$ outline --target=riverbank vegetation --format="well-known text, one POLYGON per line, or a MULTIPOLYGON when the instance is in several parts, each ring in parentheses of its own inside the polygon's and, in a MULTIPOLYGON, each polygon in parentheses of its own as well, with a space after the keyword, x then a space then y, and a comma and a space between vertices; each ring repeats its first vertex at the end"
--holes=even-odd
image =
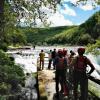
MULTIPOLYGON (((100 11, 95 14, 89 19, 86 22, 79 26, 68 26, 49 28, 50 27, 44 28, 32 28, 31 26, 27 27, 20 27, 19 25, 20 21, 19 14, 21 18, 22 17, 25 17, 25 14, 20 12, 22 10, 21 8, 22 4, 24 7, 25 5, 27 9, 29 6, 25 4, 24 0, 14 0, 14 4, 11 5, 11 4, 7 2, 12 0, 1 0, 0 3, 0 95, 9 94, 13 92, 17 92, 19 90, 18 87, 19 84, 22 85, 24 84, 24 76, 25 76, 22 68, 14 63, 14 59, 13 58, 8 56, 5 52, 6 52, 9 45, 19 46, 20 45, 26 45, 29 43, 37 45, 50 45, 59 44, 82 45, 87 45, 89 42, 91 46, 90 50, 91 49, 95 47, 100 48, 99 46, 100 42, 100 11)), ((52 0, 47 0, 47 2, 43 2, 44 5, 47 5, 47 3, 51 4, 55 12, 56 8, 55 5, 52 5, 52 0)), ((37 3, 36 5, 29 8, 28 10, 34 9, 39 10, 38 5, 37 3)), ((42 21, 42 17, 45 15, 43 13, 42 16, 39 15, 36 16, 35 15, 35 19, 39 16, 39 17, 42 21)), ((54 3, 57 0, 53 0, 54 3)), ((43 21, 45 22, 45 16, 43 21)), ((34 19, 34 23, 32 24, 35 24, 35 20, 34 19)), ((29 18, 28 21, 30 21, 29 18)), ((59 2, 55 3, 56 4, 59 2)), ((81 1, 83 0, 79 0, 81 1)), ((39 14, 39 12, 37 13, 39 14)), ((33 17, 34 16, 30 16, 33 17)))
POLYGON ((3 95, 7 95, 12 93, 16 93, 16 92, 20 91, 19 84, 23 85, 24 83, 24 76, 25 78, 23 71, 23 69, 19 66, 14 63, 14 58, 10 57, 1 50, 0 51, 0 94, 3 95))
POLYGON ((87 47, 87 52, 89 53, 90 52, 95 55, 99 55, 100 53, 100 39, 96 40, 96 43, 94 44, 88 44, 87 47))
POLYGON ((25 44, 26 40, 24 36, 21 31, 22 30, 18 30, 15 25, 14 25, 16 21, 15 17, 17 16, 16 14, 11 12, 11 9, 8 3, 6 3, 2 4, 0 0, 0 7, 2 6, 2 8, 4 12, 2 13, 0 8, 0 99, 4 100, 8 100, 6 99, 9 98, 12 94, 12 96, 16 94, 21 91, 21 86, 23 86, 25 84, 24 79, 25 81, 25 77, 23 69, 19 66, 15 64, 14 58, 8 55, 6 52, 9 45, 14 45, 14 46, 18 44, 21 45, 25 44))

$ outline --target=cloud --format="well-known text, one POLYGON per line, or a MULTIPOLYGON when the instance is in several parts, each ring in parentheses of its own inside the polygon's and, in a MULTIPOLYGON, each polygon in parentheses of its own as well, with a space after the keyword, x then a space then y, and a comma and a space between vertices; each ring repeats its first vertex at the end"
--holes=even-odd
POLYGON ((63 0, 62 3, 70 2, 76 5, 79 0, 63 0))
POLYGON ((85 11, 89 10, 93 10, 95 6, 96 8, 98 6, 96 2, 93 0, 89 0, 85 3, 87 4, 84 4, 80 3, 79 8, 83 9, 85 11))
POLYGON ((60 26, 66 26, 73 25, 73 23, 69 20, 65 19, 63 15, 58 12, 57 12, 52 16, 51 16, 48 18, 48 22, 51 22, 51 26, 50 24, 51 27, 60 26))
MULTIPOLYGON (((47 7, 43 7, 45 6, 41 7, 41 11, 47 14, 47 18, 49 18, 47 20, 48 24, 51 23, 50 26, 50 27, 63 26, 69 26, 73 25, 72 21, 68 20, 70 19, 65 19, 64 14, 71 15, 72 16, 76 16, 76 14, 74 10, 70 8, 66 5, 64 5, 65 9, 64 10, 59 7, 61 6, 58 6, 58 8, 56 12, 57 13, 53 13, 53 10, 52 10, 47 7)), ((35 27, 44 27, 43 24, 40 19, 37 18, 36 20, 37 26, 35 27)), ((26 25, 25 20, 23 17, 21 20, 21 24, 26 25)), ((31 22, 32 24, 33 20, 32 18, 30 24, 31 22)))
POLYGON ((78 8, 80 8, 86 11, 89 10, 93 10, 95 8, 90 4, 85 4, 87 5, 82 5, 78 8))
POLYGON ((68 2, 74 3, 73 4, 78 5, 76 6, 83 10, 87 11, 88 10, 93 10, 95 5, 96 8, 98 6, 96 2, 95 1, 97 0, 88 0, 85 2, 86 1, 83 2, 79 1, 81 2, 77 2, 80 0, 63 0, 62 4, 63 3, 68 2), (79 4, 77 4, 77 3, 78 3, 79 4), (94 5, 94 6, 93 7, 93 5, 94 5))
POLYGON ((76 12, 67 5, 65 4, 63 4, 63 8, 64 6, 63 10, 61 7, 60 12, 63 14, 72 16, 76 16, 76 12))
MULTIPOLYGON (((46 7, 42 7, 41 11, 45 12, 46 13, 48 17, 47 22, 48 24, 51 23, 50 26, 50 27, 63 26, 69 26, 73 25, 72 21, 69 20, 64 18, 64 15, 60 12, 58 11, 61 10, 61 7, 59 10, 59 6, 58 5, 58 10, 57 9, 56 13, 52 13, 53 11, 54 10, 49 9, 46 7)), ((40 20, 41 19, 37 19, 36 21, 38 25, 36 26, 39 27, 43 27, 43 25, 40 20)), ((70 15, 75 16, 75 15, 74 11, 73 11, 69 8, 68 7, 69 11, 67 10, 68 15, 70 12, 70 15)))

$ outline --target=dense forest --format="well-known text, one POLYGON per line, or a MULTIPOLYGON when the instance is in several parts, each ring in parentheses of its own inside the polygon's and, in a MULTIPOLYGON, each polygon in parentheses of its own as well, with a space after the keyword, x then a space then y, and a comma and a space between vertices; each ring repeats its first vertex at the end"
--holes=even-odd
POLYGON ((26 41, 29 43, 40 45, 50 44, 48 45, 60 44, 65 45, 63 44, 76 45, 87 45, 88 43, 92 44, 96 43, 96 40, 100 40, 100 11, 98 12, 97 12, 92 16, 85 22, 79 26, 65 26, 59 27, 43 28, 29 28, 31 27, 25 28, 20 28, 23 32, 27 39, 26 41))

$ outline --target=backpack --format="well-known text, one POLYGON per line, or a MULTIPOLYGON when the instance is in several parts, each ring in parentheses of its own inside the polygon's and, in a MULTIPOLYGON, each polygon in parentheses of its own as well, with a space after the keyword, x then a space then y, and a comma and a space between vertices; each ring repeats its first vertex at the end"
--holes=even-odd
POLYGON ((82 72, 85 71, 86 73, 86 69, 87 65, 86 63, 87 57, 86 56, 83 56, 75 58, 77 59, 76 62, 74 69, 75 69, 82 72))
POLYGON ((63 58, 58 57, 57 60, 57 62, 56 67, 57 65, 56 69, 65 69, 65 67, 67 64, 67 60, 66 59, 62 57, 63 58))

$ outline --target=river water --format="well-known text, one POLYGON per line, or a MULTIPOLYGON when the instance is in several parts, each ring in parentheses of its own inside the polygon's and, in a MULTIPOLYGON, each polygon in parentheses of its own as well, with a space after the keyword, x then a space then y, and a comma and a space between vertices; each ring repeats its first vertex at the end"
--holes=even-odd
MULTIPOLYGON (((76 47, 65 47, 57 46, 53 47, 55 46, 47 47, 48 46, 44 47, 36 47, 35 51, 32 47, 30 50, 19 50, 9 51, 6 53, 12 53, 12 54, 15 59, 15 63, 21 65, 25 73, 28 73, 26 72, 31 73, 37 72, 37 66, 36 68, 37 64, 37 60, 39 56, 39 54, 42 48, 44 51, 47 58, 48 56, 47 52, 49 52, 50 48, 52 51, 55 47, 58 51, 58 49, 63 49, 64 48, 68 50, 68 54, 70 50, 74 50, 72 51, 77 52, 77 48, 79 47, 74 46, 76 47), (15 54, 18 53, 19 52, 19 54, 15 54)), ((100 79, 100 55, 96 56, 95 56, 91 54, 87 54, 84 56, 87 56, 91 61, 95 67, 96 70, 92 73, 92 77, 93 76, 96 78, 100 79)), ((47 59, 45 63, 46 65, 45 64, 46 68, 48 63, 47 61, 48 61, 47 59)), ((89 71, 89 68, 88 69, 89 71)))
MULTIPOLYGON (((64 48, 68 50, 68 54, 70 50, 74 50, 72 51, 77 52, 77 48, 79 47, 64 47, 58 46, 54 47, 54 46, 49 47, 45 46, 47 47, 36 47, 35 49, 31 48, 30 50, 13 50, 6 52, 12 55, 15 59, 15 63, 19 65, 23 68, 25 74, 26 73, 32 73, 37 72, 37 60, 39 56, 39 54, 42 48, 44 50, 46 57, 49 57, 48 56, 48 54, 47 54, 51 48, 52 51, 55 47, 58 51, 58 49, 62 49, 64 48)), ((91 61, 95 67, 95 70, 91 75, 97 79, 99 79, 100 81, 100 55, 96 56, 95 56, 91 54, 87 54, 84 56, 87 56, 91 61)), ((30 85, 32 80, 33 83, 34 78, 33 80, 29 79, 31 80, 28 79, 26 82, 27 85, 30 85)), ((46 59, 45 66, 47 69, 48 62, 48 58, 47 58, 46 59)), ((88 70, 90 69, 88 66, 88 70)), ((36 82, 35 80, 34 83, 36 82)))

